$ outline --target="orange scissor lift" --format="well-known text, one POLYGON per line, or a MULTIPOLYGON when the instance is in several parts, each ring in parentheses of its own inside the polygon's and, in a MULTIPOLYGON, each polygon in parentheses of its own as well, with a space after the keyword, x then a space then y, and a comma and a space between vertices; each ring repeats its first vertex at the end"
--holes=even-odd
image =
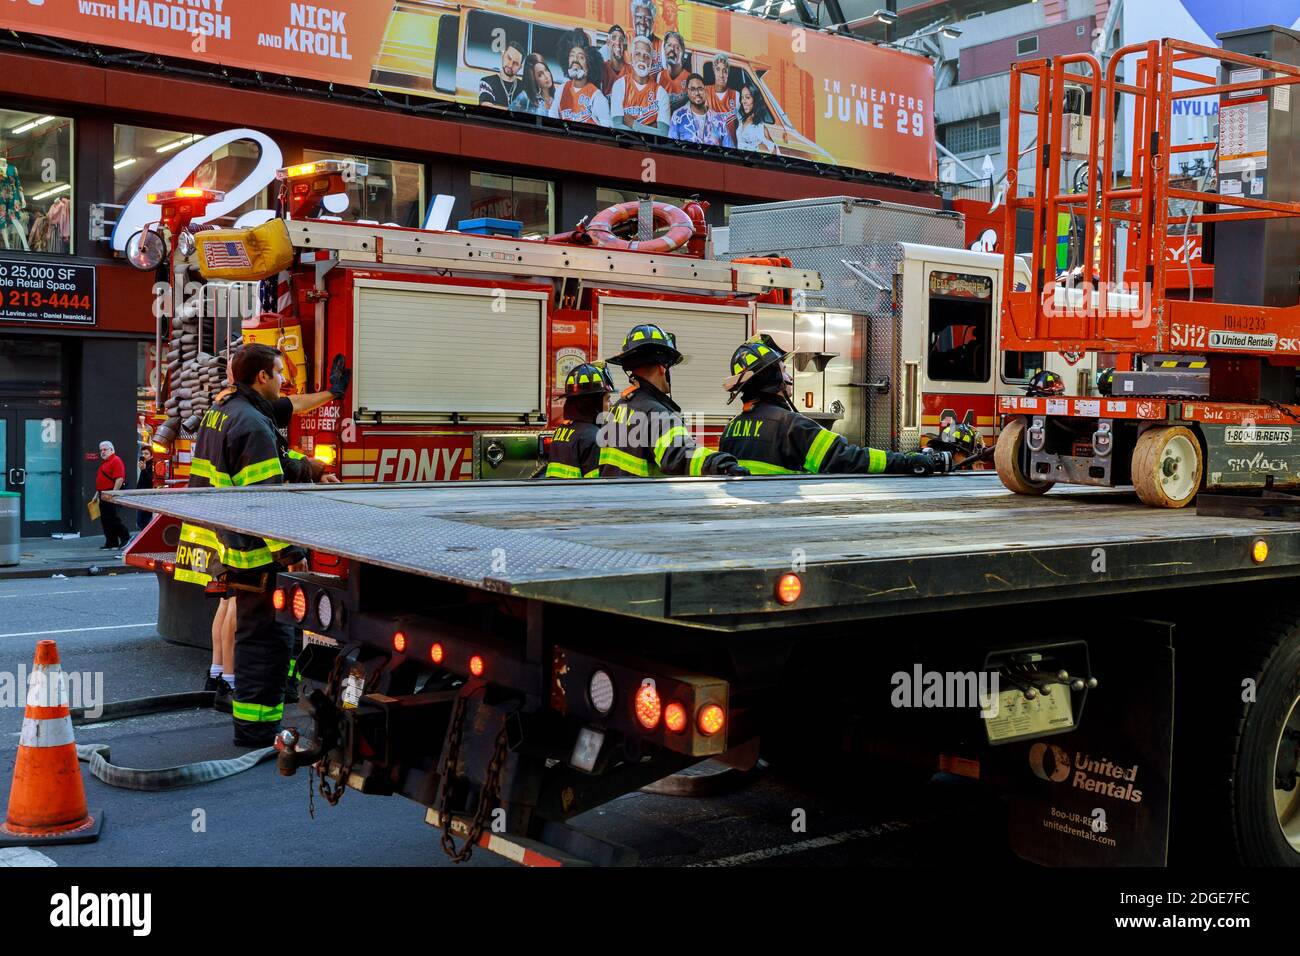
POLYGON ((1036 116, 1038 133, 1027 151, 1034 180, 1020 185, 1015 162, 1008 165, 1007 236, 1015 236, 1019 210, 1032 212, 1031 288, 1015 285, 1014 245, 1007 242, 1001 333, 1004 349, 1114 354, 1113 381, 1096 396, 1032 394, 998 399, 1004 422, 994 459, 1003 484, 1019 494, 1041 494, 1054 484, 1133 485, 1140 499, 1149 506, 1182 507, 1203 490, 1244 491, 1273 496, 1273 489, 1300 488, 1300 414, 1296 370, 1300 362, 1300 211, 1300 97, 1290 97, 1300 80, 1300 33, 1271 27, 1219 36, 1223 49, 1170 39, 1122 47, 1103 68, 1087 53, 1012 65, 1009 144, 1021 144, 1022 116, 1036 116), (1219 99, 1220 135, 1215 142, 1174 143, 1170 133, 1175 102, 1212 96, 1219 99), (1213 253, 1213 292, 1185 278, 1167 255, 1170 240, 1186 236, 1193 225, 1205 232, 1206 259, 1213 253), (1115 117, 1121 96, 1132 96, 1133 176, 1128 186, 1096 171, 1115 169, 1115 117), (1170 171, 1184 153, 1213 151, 1218 192, 1190 188, 1170 171), (1060 270, 1048 253, 1079 237, 1075 268, 1060 270), (1071 159, 1089 173, 1063 192, 1063 175, 1071 159), (1116 77, 1128 55, 1138 55, 1132 83, 1116 77), (1197 60, 1221 63, 1218 76, 1191 70, 1197 60))

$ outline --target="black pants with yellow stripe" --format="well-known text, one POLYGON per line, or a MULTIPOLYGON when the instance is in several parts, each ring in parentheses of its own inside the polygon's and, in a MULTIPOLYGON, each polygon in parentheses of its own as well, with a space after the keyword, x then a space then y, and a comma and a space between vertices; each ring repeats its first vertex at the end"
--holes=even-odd
POLYGON ((276 569, 273 565, 266 574, 242 574, 237 582, 232 580, 230 588, 236 599, 235 669, 236 685, 232 703, 236 742, 270 746, 283 714, 286 677, 289 668, 294 636, 293 628, 276 621, 272 599, 276 569))

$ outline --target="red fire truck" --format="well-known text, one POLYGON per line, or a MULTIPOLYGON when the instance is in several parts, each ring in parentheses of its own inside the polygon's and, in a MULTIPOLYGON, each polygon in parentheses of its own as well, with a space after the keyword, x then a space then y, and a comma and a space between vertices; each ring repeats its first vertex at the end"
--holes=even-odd
MULTIPOLYGON (((293 419, 289 443, 328 465, 345 482, 431 481, 527 477, 538 468, 548 427, 561 415, 564 377, 574 365, 613 353, 633 326, 651 321, 674 331, 690 360, 674 372, 674 396, 686 411, 699 440, 714 438, 730 416, 721 384, 732 349, 753 332, 759 307, 789 305, 793 291, 820 291, 820 275, 775 258, 723 261, 710 258, 704 205, 627 204, 604 211, 573 232, 538 240, 314 219, 323 196, 344 191, 356 164, 331 160, 282 170, 284 217, 257 229, 189 233, 189 224, 215 196, 196 190, 159 195, 162 219, 152 234, 128 244, 128 255, 149 269, 170 254, 173 288, 185 288, 196 265, 206 274, 203 286, 188 285, 194 303, 177 298, 171 313, 212 312, 182 348, 199 361, 239 333, 238 311, 261 296, 239 283, 276 281, 279 311, 243 321, 243 338, 282 344, 290 357, 300 355, 297 388, 309 392, 323 388, 332 356, 343 354, 354 372, 346 398, 293 419), (287 233, 292 262, 268 276, 263 244, 275 228, 287 233), (224 247, 206 264, 207 249, 245 242, 250 251, 248 268, 230 267, 224 247), (638 213, 649 214, 665 235, 634 241, 619 234, 638 225, 638 213)), ((169 640, 206 631, 175 605, 196 589, 176 586, 169 575, 179 526, 160 518, 128 548, 126 562, 160 571, 160 630, 169 640)), ((187 477, 188 451, 198 421, 173 404, 180 424, 169 477, 178 483, 187 477)), ((159 390, 160 408, 179 391, 198 401, 163 375, 159 390)), ((159 354, 168 354, 160 333, 159 354)))

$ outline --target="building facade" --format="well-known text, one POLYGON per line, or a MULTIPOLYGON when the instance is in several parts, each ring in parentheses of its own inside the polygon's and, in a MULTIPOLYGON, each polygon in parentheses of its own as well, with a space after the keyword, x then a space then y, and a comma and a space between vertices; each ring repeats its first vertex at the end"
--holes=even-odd
MULTIPOLYGON (((0 471, 4 488, 24 493, 23 534, 97 533, 85 506, 93 493, 99 441, 112 440, 134 481, 139 412, 148 402, 155 330, 153 277, 126 266, 113 230, 160 167, 199 143, 223 142, 195 164, 185 182, 229 192, 256 178, 270 140, 284 165, 326 157, 355 157, 369 163, 369 176, 353 186, 343 218, 422 226, 435 197, 451 197, 450 222, 487 216, 520 220, 526 236, 562 231, 607 205, 645 195, 676 202, 695 195, 708 201, 711 222, 723 225, 730 204, 828 195, 846 195, 938 206, 934 186, 717 149, 652 151, 603 130, 599 136, 546 118, 499 118, 487 110, 459 107, 423 111, 372 96, 332 97, 318 89, 297 90, 220 71, 182 70, 153 57, 105 57, 101 51, 64 43, 46 50, 13 36, 0 42, 0 277, 0 471), (204 139, 236 128, 258 134, 204 139)), ((229 217, 275 205, 270 184, 259 188, 229 217)))

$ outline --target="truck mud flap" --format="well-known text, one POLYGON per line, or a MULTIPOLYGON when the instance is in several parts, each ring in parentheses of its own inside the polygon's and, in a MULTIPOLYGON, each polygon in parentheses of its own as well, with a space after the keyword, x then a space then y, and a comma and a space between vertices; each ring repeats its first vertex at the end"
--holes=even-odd
POLYGON ((1122 639, 1089 642, 1093 671, 1100 679, 1100 688, 1089 696, 1087 717, 1074 732, 994 748, 985 760, 992 779, 1010 791, 1009 832, 1012 851, 1025 860, 1046 865, 1095 866, 1166 865, 1169 841, 1174 689, 1172 626, 1161 622, 1117 622, 1122 639))

